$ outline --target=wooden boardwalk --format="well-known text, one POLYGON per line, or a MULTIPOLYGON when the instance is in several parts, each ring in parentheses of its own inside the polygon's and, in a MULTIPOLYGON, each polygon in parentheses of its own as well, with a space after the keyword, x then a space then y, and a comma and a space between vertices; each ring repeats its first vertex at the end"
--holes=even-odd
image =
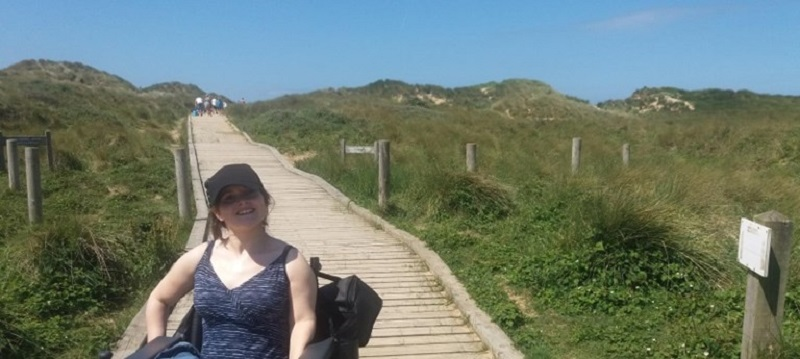
MULTIPOLYGON (((353 204, 335 189, 317 177, 295 170, 286 159, 271 147, 253 143, 222 116, 191 117, 189 121, 190 153, 193 176, 193 186, 198 214, 187 248, 194 247, 202 241, 206 214, 201 183, 225 164, 242 162, 250 164, 259 175, 276 203, 269 217, 269 233, 292 244, 307 257, 320 257, 324 272, 340 276, 356 274, 376 290, 384 300, 384 306, 377 320, 369 346, 360 349, 360 356, 366 358, 457 358, 462 359, 523 358, 513 347, 509 340, 475 305, 436 255, 425 248, 422 242, 353 204)), ((119 344, 114 358, 122 358, 141 343, 144 331, 141 311, 131 324, 119 344)), ((186 296, 170 316, 170 331, 174 329, 191 303, 191 296, 186 296)))

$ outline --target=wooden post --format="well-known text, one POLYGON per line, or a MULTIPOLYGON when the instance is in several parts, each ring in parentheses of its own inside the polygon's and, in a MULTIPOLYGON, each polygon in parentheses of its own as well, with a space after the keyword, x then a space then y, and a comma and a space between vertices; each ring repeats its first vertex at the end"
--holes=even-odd
POLYGON ((572 140, 572 173, 575 174, 578 170, 580 165, 581 147, 581 137, 574 137, 572 140))
POLYGON ((346 140, 343 138, 341 138, 340 141, 340 150, 341 160, 343 164, 346 162, 346 140))
POLYGON ((627 167, 629 165, 630 155, 630 147, 628 143, 624 143, 622 147, 622 157, 623 165, 627 167))
POLYGON ((54 158, 51 132, 48 130, 45 131, 46 147, 48 162, 48 167, 50 171, 54 171, 54 158))
POLYGON ((377 163, 379 160, 379 141, 374 141, 373 145, 374 149, 373 154, 374 161, 377 163))
POLYGON ((466 146, 466 164, 468 172, 476 172, 476 143, 468 143, 466 146))
POLYGON ((388 200, 390 192, 390 144, 388 140, 378 140, 378 152, 379 156, 378 167, 378 180, 379 194, 378 203, 380 208, 384 209, 388 208, 388 200))
MULTIPOLYGON (((5 155, 4 151, 0 151, 0 171, 6 171, 5 155)), ((6 141, 4 137, 2 132, 0 132, 0 146, 4 146, 6 141)))
POLYGON ((30 224, 37 224, 42 222, 43 213, 42 204, 41 182, 39 156, 38 147, 25 147, 26 176, 27 190, 28 214, 30 224))
POLYGON ((14 191, 19 190, 20 185, 19 183, 19 179, 17 151, 17 139, 7 139, 6 142, 7 165, 9 184, 9 188, 14 191))
POLYGON ((768 277, 764 278, 752 272, 748 272, 743 330, 741 359, 752 359, 773 356, 764 356, 774 354, 780 349, 781 341, 781 328, 784 311, 784 305, 787 281, 789 273, 789 263, 792 246, 792 234, 793 224, 786 216, 775 211, 769 211, 755 216, 754 221, 771 229, 772 233, 768 269, 768 277))
POLYGON ((187 189, 190 182, 189 173, 186 169, 186 162, 187 152, 186 148, 180 148, 174 147, 172 150, 174 158, 175 172, 177 191, 179 215, 181 219, 187 219, 190 213, 189 202, 189 193, 187 189))

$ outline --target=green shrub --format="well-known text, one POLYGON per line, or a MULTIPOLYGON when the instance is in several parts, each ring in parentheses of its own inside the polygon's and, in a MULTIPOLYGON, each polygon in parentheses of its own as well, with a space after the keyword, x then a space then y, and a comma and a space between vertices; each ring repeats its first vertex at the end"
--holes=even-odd
POLYGON ((440 197, 441 210, 452 215, 466 216, 477 221, 491 221, 500 219, 509 215, 514 208, 514 203, 510 189, 496 181, 480 175, 463 172, 443 172, 437 180, 439 184, 432 195, 440 197))

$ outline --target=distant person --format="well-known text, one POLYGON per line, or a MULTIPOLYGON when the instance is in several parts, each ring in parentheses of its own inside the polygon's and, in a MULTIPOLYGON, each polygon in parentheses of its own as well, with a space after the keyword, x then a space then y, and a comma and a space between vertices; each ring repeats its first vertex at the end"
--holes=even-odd
POLYGON ((201 97, 197 97, 195 100, 195 104, 194 111, 198 114, 196 115, 202 116, 203 112, 203 108, 202 107, 203 100, 201 97))
POLYGON ((240 101, 241 104, 246 104, 245 98, 243 96, 240 101))
MULTIPOLYGON (((203 337, 200 357, 207 359, 237 358, 246 359, 297 359, 314 336, 317 287, 315 275, 301 253, 288 243, 269 234, 266 229, 269 209, 273 200, 252 168, 246 164, 228 164, 205 181, 213 240, 198 246, 181 256, 151 293, 146 305, 147 341, 165 335, 169 310, 189 291, 194 290, 194 305, 201 320, 203 337)), ((186 359, 198 357, 187 353, 186 359)), ((179 345, 192 345, 182 341, 179 345)))

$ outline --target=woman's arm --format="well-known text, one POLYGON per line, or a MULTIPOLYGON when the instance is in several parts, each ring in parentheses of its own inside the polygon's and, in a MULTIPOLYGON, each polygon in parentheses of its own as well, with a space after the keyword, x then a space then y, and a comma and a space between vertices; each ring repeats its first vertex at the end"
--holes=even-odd
POLYGON ((166 335, 166 325, 168 316, 175 304, 187 293, 193 288, 194 282, 194 274, 198 263, 207 245, 201 245, 194 248, 180 257, 173 265, 170 270, 166 275, 156 286, 151 293, 146 304, 145 313, 146 318, 147 338, 148 342, 159 336, 166 335))
POLYGON ((313 338, 315 331, 315 325, 316 317, 315 312, 317 293, 317 284, 315 276, 313 272, 303 256, 295 249, 289 252, 286 268, 291 290, 292 315, 290 319, 291 328, 290 347, 289 359, 295 359, 299 358, 305 348, 313 338))

